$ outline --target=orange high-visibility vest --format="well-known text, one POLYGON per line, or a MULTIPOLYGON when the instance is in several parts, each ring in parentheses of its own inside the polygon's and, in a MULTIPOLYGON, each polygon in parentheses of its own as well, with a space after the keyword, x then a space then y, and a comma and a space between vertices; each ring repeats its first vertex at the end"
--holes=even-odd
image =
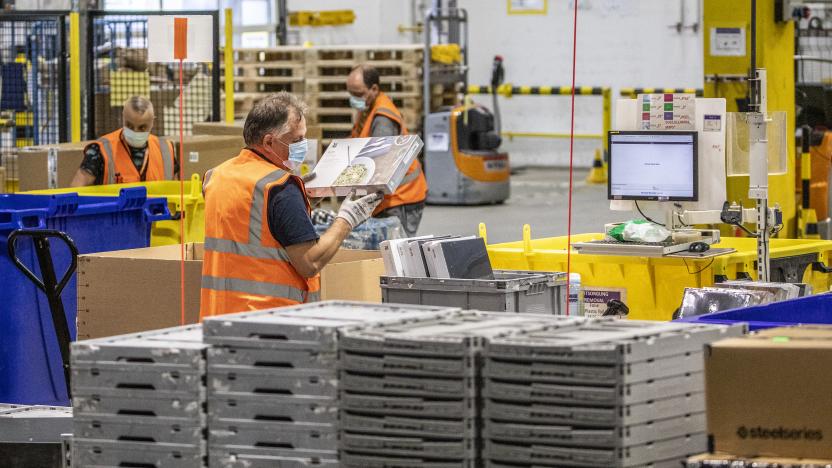
POLYGON ((291 264, 285 250, 271 234, 268 222, 268 195, 272 187, 295 183, 305 195, 305 188, 301 179, 286 172, 246 148, 240 154, 213 169, 205 185, 205 235, 201 290, 201 318, 230 313, 294 305, 319 300, 320 283, 319 276, 307 279, 300 275, 291 264))
POLYGON ((174 146, 169 140, 161 140, 154 135, 149 135, 144 161, 141 172, 137 170, 132 160, 130 152, 126 144, 121 138, 123 129, 119 129, 101 137, 89 145, 97 145, 102 153, 104 161, 104 167, 103 184, 132 183, 136 182, 174 180, 174 146))
MULTIPOLYGON (((386 195, 383 201, 373 213, 377 214, 387 209, 402 205, 418 203, 426 200, 428 186, 420 162, 416 158, 409 168, 402 182, 392 195, 386 195)), ((351 138, 363 138, 370 137, 373 119, 378 115, 386 117, 397 123, 403 136, 408 134, 401 114, 392 101, 386 94, 380 92, 369 112, 363 120, 359 118, 353 128, 351 138)))

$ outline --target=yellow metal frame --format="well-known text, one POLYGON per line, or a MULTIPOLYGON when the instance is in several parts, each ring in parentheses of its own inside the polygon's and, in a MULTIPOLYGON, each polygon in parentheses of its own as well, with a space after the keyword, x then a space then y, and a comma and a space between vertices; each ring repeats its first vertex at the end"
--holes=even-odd
POLYGON ((515 10, 512 5, 512 0, 507 0, 507 15, 546 15, 548 12, 548 0, 543 0, 543 9, 527 10, 515 10))
POLYGON ((235 118, 234 90, 233 43, 233 10, 230 8, 225 8, 225 38, 224 59, 225 67, 224 71, 225 87, 225 123, 233 123, 235 118))
POLYGON ((71 139, 72 142, 81 142, 81 90, 80 53, 80 17, 78 12, 71 12, 69 16, 70 24, 70 58, 69 62, 70 74, 70 107, 71 139))
MULTIPOLYGON (((743 0, 704 0, 704 70, 706 77, 704 91, 706 97, 726 98, 728 112, 738 112, 737 100, 745 99, 747 95, 747 83, 735 80, 748 75, 750 64, 750 23, 751 13, 750 2, 743 0), (746 54, 742 56, 710 56, 710 30, 716 27, 738 27, 746 29, 746 54)), ((787 135, 795 136, 794 29, 794 21, 781 22, 775 21, 775 0, 762 0, 757 2, 757 66, 767 70, 767 103, 769 112, 783 111, 787 113, 787 135)), ((788 146, 788 165, 786 174, 769 176, 769 205, 779 204, 783 213, 784 227, 778 237, 793 238, 797 235, 797 222, 795 144, 791 141, 788 146)), ((727 199, 740 202, 748 208, 755 206, 748 198, 749 177, 745 176, 727 177, 727 199)))
MULTIPOLYGON (((576 88, 576 96, 600 96, 602 100, 602 130, 601 134, 593 133, 574 133, 574 139, 601 139, 604 154, 608 152, 608 141, 606 136, 611 128, 612 90, 607 87, 595 87, 583 86, 576 88)), ((497 94, 504 97, 509 98, 515 95, 540 96, 566 96, 572 94, 572 86, 514 86, 508 82, 497 87, 497 94)), ((500 134, 509 138, 542 138, 561 139, 570 138, 570 133, 554 132, 540 132, 506 131, 500 134)), ((491 95, 491 87, 472 85, 467 88, 467 95, 476 94, 491 95)))

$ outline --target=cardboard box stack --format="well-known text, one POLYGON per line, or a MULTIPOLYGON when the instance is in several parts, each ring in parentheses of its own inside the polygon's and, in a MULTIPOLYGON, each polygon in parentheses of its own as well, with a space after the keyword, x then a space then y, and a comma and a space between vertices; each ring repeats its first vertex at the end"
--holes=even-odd
MULTIPOLYGON (((519 328, 539 326, 542 316, 527 314, 507 314, 466 311, 443 317, 430 317, 363 329, 345 331, 339 346, 341 374, 341 407, 340 454, 342 466, 346 468, 377 466, 440 466, 481 467, 479 384, 480 380, 479 355, 486 340, 519 328)), ((544 319, 554 327, 573 327, 584 322, 576 318, 548 316, 544 319)))
POLYGON ((209 439, 211 466, 229 466, 235 462, 240 466, 255 467, 291 466, 341 466, 337 460, 338 387, 337 348, 338 333, 341 328, 374 321, 408 318, 439 314, 448 309, 433 307, 372 305, 346 302, 330 302, 210 318, 205 320, 205 341, 212 345, 208 359, 208 389, 209 439))
POLYGON ((73 343, 71 356, 73 405, 74 409, 73 466, 204 466, 207 449, 204 434, 206 422, 205 407, 206 392, 204 383, 206 346, 202 343, 202 329, 198 325, 73 343))
POLYGON ((832 377, 828 371, 832 366, 832 326, 806 326, 802 327, 768 329, 748 337, 721 341, 712 345, 706 355, 706 381, 708 432, 717 455, 707 455, 691 460, 692 466, 712 467, 723 458, 736 459, 737 463, 730 466, 760 466, 815 465, 832 465, 832 445, 828 440, 832 432, 832 377))
POLYGON ((483 378, 484 407, 483 454, 491 467, 530 466, 642 467, 647 466, 678 466, 690 455, 702 452, 707 446, 703 369, 703 351, 706 345, 726 337, 739 336, 745 331, 743 326, 721 327, 639 321, 602 320, 574 329, 564 329, 545 325, 491 341, 485 346, 483 378))
MULTIPOLYGON (((180 247, 176 245, 164 246, 82 255, 78 259, 78 312, 77 327, 78 339, 89 339, 174 326, 180 323, 180 293, 178 285, 180 280, 180 247), (154 307, 146 307, 147 291, 153 291, 154 307)), ((380 278, 384 273, 383 261, 378 251, 340 250, 322 272, 321 293, 323 300, 341 300, 381 302, 380 278)), ((185 278, 186 304, 185 323, 196 323, 199 318, 200 292, 202 261, 204 253, 202 244, 186 244, 185 278)))

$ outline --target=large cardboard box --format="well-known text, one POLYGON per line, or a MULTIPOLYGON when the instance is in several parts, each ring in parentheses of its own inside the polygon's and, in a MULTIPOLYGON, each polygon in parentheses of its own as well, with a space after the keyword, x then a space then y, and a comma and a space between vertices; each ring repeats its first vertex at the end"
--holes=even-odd
POLYGON ((193 135, 229 135, 242 137, 244 121, 238 120, 233 123, 219 122, 197 122, 193 124, 192 131, 193 135))
POLYGON ((91 141, 83 141, 75 143, 65 143, 43 146, 26 147, 21 149, 18 156, 18 171, 21 191, 37 190, 53 188, 64 188, 69 186, 83 159, 83 150, 91 141), (48 154, 49 148, 57 148, 57 158, 54 164, 50 164, 48 154), (50 187, 50 178, 54 178, 57 182, 57 187, 50 187))
POLYGON ((333 258, 331 262, 322 270, 321 279, 321 294, 322 300, 348 300, 381 303, 380 277, 384 274, 384 265, 379 251, 368 251, 341 249, 333 258))
MULTIPOLYGON (((183 169, 183 174, 186 180, 195 173, 203 177, 207 171, 238 155, 244 145, 242 136, 220 135, 194 135, 185 137, 183 141, 184 151, 180 157, 183 169)), ((179 155, 179 141, 178 136, 166 137, 173 141, 179 155)))
MULTIPOLYGON (((165 246, 83 255, 78 259, 78 339, 87 339, 175 326, 180 323, 180 245, 165 246)), ((322 271, 322 300, 349 300, 381 303, 379 279, 385 272, 379 251, 340 250, 322 271)), ((185 284, 186 323, 194 323, 199 320, 200 290, 203 248, 201 243, 186 244, 185 284)))
POLYGON ((706 354, 706 388, 708 431, 713 440, 714 450, 740 456, 763 456, 832 459, 832 371, 832 327, 814 326, 810 329, 781 328, 768 331, 762 335, 720 341, 712 345, 706 354))
MULTIPOLYGON (((176 326, 180 324, 180 245, 168 245, 164 246, 82 255, 78 257, 78 310, 77 321, 78 339, 88 339, 176 326)), ((199 301, 203 252, 201 244, 186 244, 185 285, 186 323, 196 323, 199 319, 199 301)))

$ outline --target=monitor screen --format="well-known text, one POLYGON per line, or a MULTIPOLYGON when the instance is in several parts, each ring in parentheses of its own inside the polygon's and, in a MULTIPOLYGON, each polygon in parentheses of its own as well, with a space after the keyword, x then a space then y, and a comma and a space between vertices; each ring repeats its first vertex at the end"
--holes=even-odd
POLYGON ((615 200, 698 201, 697 153, 697 132, 665 131, 610 131, 609 136, 609 160, 608 199, 615 200))

